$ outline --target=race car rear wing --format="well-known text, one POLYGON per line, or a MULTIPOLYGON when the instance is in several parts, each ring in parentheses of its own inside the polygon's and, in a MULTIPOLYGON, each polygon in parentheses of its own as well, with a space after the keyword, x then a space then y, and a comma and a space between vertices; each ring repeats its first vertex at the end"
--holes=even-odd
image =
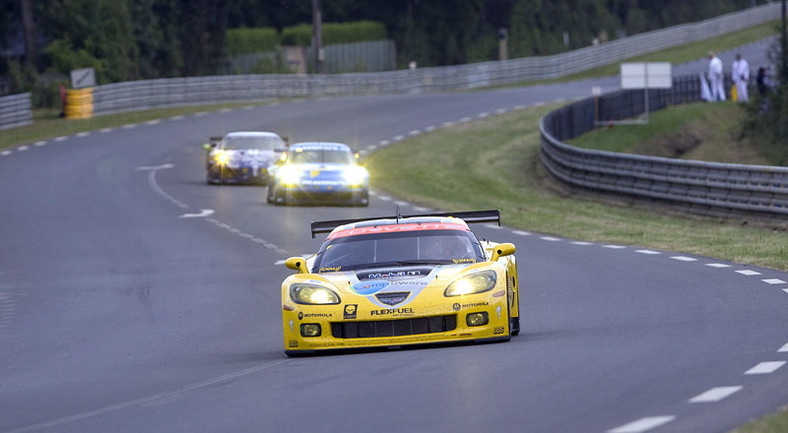
POLYGON ((315 221, 311 223, 311 234, 313 239, 317 233, 329 233, 334 229, 342 225, 379 219, 395 219, 398 221, 405 218, 420 217, 453 217, 462 219, 467 223, 479 223, 496 222, 500 227, 500 210, 495 209, 493 210, 467 211, 456 212, 411 214, 377 217, 369 217, 353 219, 315 221))

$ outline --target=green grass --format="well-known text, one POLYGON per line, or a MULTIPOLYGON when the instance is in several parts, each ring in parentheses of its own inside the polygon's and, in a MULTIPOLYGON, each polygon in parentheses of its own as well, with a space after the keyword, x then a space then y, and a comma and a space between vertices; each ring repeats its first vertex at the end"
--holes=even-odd
POLYGON ((219 110, 223 108, 235 108, 252 105, 259 105, 263 103, 244 102, 195 106, 177 107, 146 111, 131 112, 118 114, 98 116, 88 119, 71 119, 59 118, 59 109, 50 109, 34 110, 32 125, 3 130, 0 136, 0 149, 31 143, 39 141, 86 131, 94 131, 99 129, 143 122, 170 117, 177 115, 186 115, 201 112, 219 110))
POLYGON ((401 198, 426 206, 449 210, 496 208, 502 209, 502 220, 507 225, 526 230, 595 242, 642 246, 713 257, 788 271, 788 225, 768 228, 751 221, 742 227, 743 221, 694 217, 670 212, 655 206, 637 205, 609 199, 602 201, 569 195, 545 174, 539 156, 538 119, 558 106, 529 109, 422 135, 374 153, 366 162, 371 174, 371 184, 401 198))

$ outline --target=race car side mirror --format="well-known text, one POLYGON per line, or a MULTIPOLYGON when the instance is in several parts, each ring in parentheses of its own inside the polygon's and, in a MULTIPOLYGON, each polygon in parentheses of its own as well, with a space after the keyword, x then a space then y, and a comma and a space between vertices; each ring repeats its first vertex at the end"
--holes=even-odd
POLYGON ((307 265, 306 264, 306 260, 301 257, 291 257, 284 262, 287 268, 298 271, 300 273, 308 273, 307 265))
POLYGON ((495 262, 501 257, 502 257, 514 254, 516 249, 512 243, 503 243, 495 246, 493 250, 491 261, 495 262))

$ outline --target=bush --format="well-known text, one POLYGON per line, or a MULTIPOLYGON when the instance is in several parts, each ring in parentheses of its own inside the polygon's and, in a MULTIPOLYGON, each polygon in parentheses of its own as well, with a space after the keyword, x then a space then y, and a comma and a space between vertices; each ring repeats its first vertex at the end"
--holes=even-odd
MULTIPOLYGON (((382 23, 373 21, 355 21, 357 22, 337 23, 325 23, 323 26, 323 33, 322 38, 324 46, 328 45, 388 39, 385 27, 382 23)), ((312 35, 312 26, 307 24, 302 24, 284 28, 282 32, 281 45, 286 46, 301 46, 306 47, 311 45, 312 35)))
POLYGON ((225 44, 228 54, 231 56, 261 52, 274 51, 279 44, 280 38, 278 31, 274 28, 266 27, 258 28, 243 28, 227 29, 225 44))

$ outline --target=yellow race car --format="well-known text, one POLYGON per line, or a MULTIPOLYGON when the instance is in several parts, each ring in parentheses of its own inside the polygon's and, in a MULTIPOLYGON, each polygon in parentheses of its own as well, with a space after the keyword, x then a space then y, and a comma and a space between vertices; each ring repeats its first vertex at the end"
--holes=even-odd
POLYGON ((519 333, 519 291, 514 244, 479 241, 468 227, 468 223, 495 222, 500 225, 499 210, 479 211, 409 215, 357 220, 320 221, 312 223, 311 234, 330 233, 317 254, 308 258, 293 257, 286 260, 286 266, 298 272, 287 277, 282 284, 282 303, 285 353, 290 356, 333 350, 457 342, 504 341, 519 333))

